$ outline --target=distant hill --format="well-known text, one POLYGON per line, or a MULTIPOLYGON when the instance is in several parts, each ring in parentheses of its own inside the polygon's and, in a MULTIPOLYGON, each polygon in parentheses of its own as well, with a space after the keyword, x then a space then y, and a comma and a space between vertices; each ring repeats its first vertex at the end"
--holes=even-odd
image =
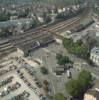
POLYGON ((0 0, 0 4, 5 4, 18 3, 24 3, 37 2, 42 2, 52 4, 64 5, 68 5, 77 4, 79 0, 0 0))

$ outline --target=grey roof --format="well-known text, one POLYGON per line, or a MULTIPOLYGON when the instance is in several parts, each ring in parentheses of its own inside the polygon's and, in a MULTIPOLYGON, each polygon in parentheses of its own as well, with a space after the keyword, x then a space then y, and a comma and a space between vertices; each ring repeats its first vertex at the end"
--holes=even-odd
POLYGON ((93 90, 91 90, 91 89, 87 91, 87 95, 88 94, 92 95, 98 99, 96 100, 99 100, 99 91, 93 90))
POLYGON ((91 54, 92 53, 96 55, 99 55, 99 47, 95 47, 91 50, 91 54))
POLYGON ((60 71, 64 72, 65 70, 64 66, 58 66, 54 68, 54 70, 55 72, 60 71))

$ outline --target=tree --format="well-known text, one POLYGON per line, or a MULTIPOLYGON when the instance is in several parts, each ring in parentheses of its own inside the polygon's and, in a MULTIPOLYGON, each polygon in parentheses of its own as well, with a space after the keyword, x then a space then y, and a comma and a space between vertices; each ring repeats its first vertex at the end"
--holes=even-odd
POLYGON ((85 90, 90 86, 92 81, 92 77, 91 73, 85 70, 81 71, 78 77, 78 81, 84 90, 83 91, 85 90))
POLYGON ((9 31, 9 27, 7 28, 2 28, 2 30, 0 32, 0 37, 7 37, 12 35, 12 32, 9 31))
POLYGON ((73 79, 69 81, 65 84, 65 88, 68 93, 72 96, 74 97, 78 97, 80 93, 80 90, 79 85, 77 81, 78 80, 73 80, 73 79))
POLYGON ((87 58, 88 51, 88 47, 80 40, 78 40, 75 44, 72 39, 68 39, 64 38, 63 41, 63 45, 68 51, 69 52, 78 56, 79 57, 83 58, 87 58))
POLYGON ((69 51, 69 49, 71 53, 71 48, 73 45, 73 40, 71 39, 64 38, 62 42, 64 47, 69 51))
POLYGON ((69 62, 69 58, 65 56, 62 57, 62 58, 58 60, 58 64, 60 65, 64 65, 65 67, 65 64, 69 62))
POLYGON ((49 82, 46 80, 44 80, 43 83, 46 87, 47 86, 49 85, 49 82))
POLYGON ((37 21, 36 20, 32 20, 30 24, 31 27, 29 28, 35 28, 37 25, 37 21))
POLYGON ((58 93, 54 95, 53 100, 66 100, 63 94, 59 93, 58 93))
POLYGON ((21 18, 26 18, 27 17, 29 13, 29 9, 27 7, 25 10, 20 13, 19 13, 18 17, 21 18))
POLYGON ((84 93, 91 85, 92 80, 92 76, 90 72, 84 70, 80 72, 77 79, 75 80, 71 79, 73 80, 68 81, 65 85, 66 90, 70 95, 74 97, 79 97, 83 95, 81 94, 85 94, 84 93))
POLYGON ((88 57, 87 61, 89 65, 93 66, 94 65, 93 61, 89 58, 88 57))
POLYGON ((67 56, 60 55, 62 54, 58 54, 56 55, 57 63, 60 65, 64 65, 64 66, 71 61, 69 59, 67 56))
POLYGON ((46 94, 49 92, 49 87, 48 86, 44 86, 44 90, 46 94))
POLYGON ((0 12, 0 21, 6 21, 10 19, 10 14, 6 12, 0 12))
POLYGON ((44 67, 41 67, 40 70, 42 74, 48 74, 48 70, 44 67))
POLYGON ((43 81, 44 86, 43 86, 46 94, 50 91, 49 86, 49 82, 46 80, 43 81))
POLYGON ((58 60, 62 58, 62 54, 58 53, 56 55, 56 59, 58 60))
POLYGON ((49 23, 50 21, 51 23, 51 17, 50 16, 46 16, 45 20, 45 24, 49 23))

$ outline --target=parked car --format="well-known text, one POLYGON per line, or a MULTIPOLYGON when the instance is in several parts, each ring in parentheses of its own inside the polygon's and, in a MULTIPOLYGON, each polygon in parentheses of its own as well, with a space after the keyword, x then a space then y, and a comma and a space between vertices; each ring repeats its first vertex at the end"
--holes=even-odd
POLYGON ((42 86, 40 82, 36 82, 36 85, 40 88, 42 88, 42 86))
POLYGON ((67 70, 67 78, 72 78, 72 75, 70 70, 67 70))
POLYGON ((29 97, 30 95, 28 92, 24 91, 23 94, 24 97, 29 97))

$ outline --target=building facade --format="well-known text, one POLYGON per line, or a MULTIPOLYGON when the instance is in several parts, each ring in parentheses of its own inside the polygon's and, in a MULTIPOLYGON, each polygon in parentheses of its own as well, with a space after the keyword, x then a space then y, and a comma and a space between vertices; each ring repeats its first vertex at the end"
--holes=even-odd
POLYGON ((89 90, 86 94, 85 92, 84 99, 85 100, 99 100, 99 92, 94 90, 89 90))
POLYGON ((93 62, 95 64, 99 66, 99 47, 95 47, 91 50, 90 57, 90 58, 93 62))

